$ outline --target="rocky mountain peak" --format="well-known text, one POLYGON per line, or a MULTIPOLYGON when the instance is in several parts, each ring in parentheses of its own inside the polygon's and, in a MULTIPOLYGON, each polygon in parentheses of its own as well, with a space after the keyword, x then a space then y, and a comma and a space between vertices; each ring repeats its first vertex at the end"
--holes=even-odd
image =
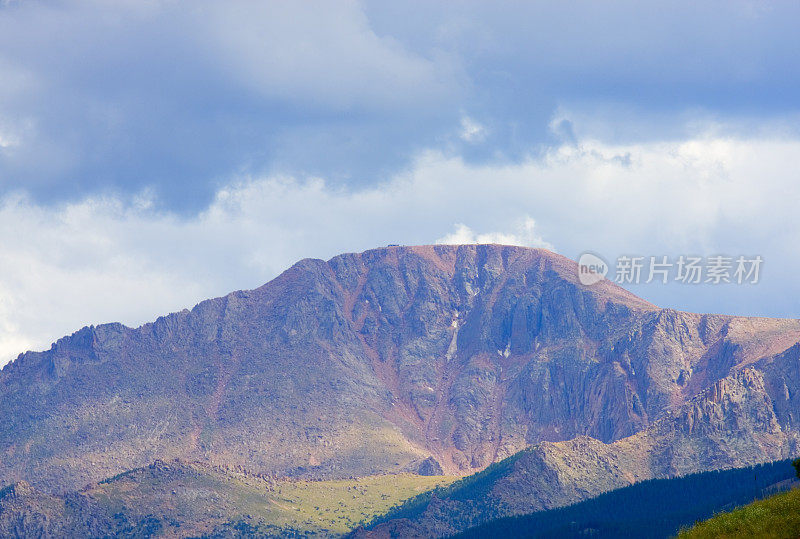
POLYGON ((328 261, 305 259, 259 289, 231 293, 133 329, 115 323, 86 328, 60 340, 47 352, 27 352, 0 373, 0 479, 6 483, 26 478, 37 487, 55 491, 77 487, 129 469, 175 458, 250 469, 254 472, 309 477, 346 476, 427 468, 468 474, 533 444, 569 440, 582 435, 608 443, 636 434, 740 367, 776 354, 800 340, 799 321, 700 315, 657 308, 607 281, 586 288, 578 282, 575 262, 545 250, 495 245, 433 245, 383 248, 337 256, 328 261))

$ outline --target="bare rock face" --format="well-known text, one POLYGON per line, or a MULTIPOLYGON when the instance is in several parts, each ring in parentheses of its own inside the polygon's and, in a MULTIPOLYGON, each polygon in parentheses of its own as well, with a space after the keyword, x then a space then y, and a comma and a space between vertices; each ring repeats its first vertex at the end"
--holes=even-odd
POLYGON ((744 420, 764 434, 761 458, 786 448, 785 429, 795 429, 800 413, 798 368, 790 362, 763 363, 800 341, 800 322, 684 313, 656 307, 605 281, 588 288, 577 283, 575 263, 544 250, 492 245, 394 247, 338 256, 329 261, 303 260, 259 289, 232 293, 134 329, 115 324, 88 327, 58 341, 49 351, 23 354, 0 373, 0 484, 25 479, 44 492, 67 491, 155 460, 178 458, 246 468, 252 472, 323 477, 398 472, 431 457, 448 473, 471 473, 536 443, 594 439, 607 444, 658 428, 686 406, 698 406, 651 445, 660 462, 641 475, 688 469, 683 460, 692 450, 691 434, 700 432, 717 445, 707 456, 707 465, 731 465, 736 458, 726 437, 744 420), (735 404, 737 392, 761 395, 760 401, 735 404), (723 403, 699 404, 716 387, 723 403), (749 365, 754 380, 730 381, 749 365))
POLYGON ((410 515, 400 515, 369 530, 360 530, 354 535, 362 537, 409 536, 428 537, 445 537, 496 518, 566 506, 643 480, 670 477, 708 470, 747 466, 767 461, 781 460, 799 454, 800 432, 796 424, 780 424, 780 413, 767 382, 773 369, 785 373, 787 368, 796 370, 800 360, 800 347, 795 346, 787 352, 733 372, 637 434, 609 444, 584 436, 561 442, 544 442, 523 451, 473 477, 462 487, 455 489, 442 498, 431 499, 422 510, 410 515))

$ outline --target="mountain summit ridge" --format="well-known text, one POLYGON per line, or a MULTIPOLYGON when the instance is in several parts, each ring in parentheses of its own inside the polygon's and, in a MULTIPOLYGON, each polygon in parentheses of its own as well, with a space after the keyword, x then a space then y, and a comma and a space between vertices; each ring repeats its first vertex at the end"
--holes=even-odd
POLYGON ((467 474, 542 441, 559 442, 586 435, 606 443, 632 436, 736 370, 781 352, 800 340, 800 321, 695 314, 658 308, 606 280, 587 288, 578 282, 575 262, 547 250, 495 245, 385 247, 323 260, 305 258, 259 289, 234 292, 132 329, 118 323, 90 326, 57 341, 48 351, 24 353, 0 372, 0 483, 27 480, 43 491, 63 492, 157 460, 180 458, 291 476, 332 477, 416 470, 431 458, 448 473, 467 474))

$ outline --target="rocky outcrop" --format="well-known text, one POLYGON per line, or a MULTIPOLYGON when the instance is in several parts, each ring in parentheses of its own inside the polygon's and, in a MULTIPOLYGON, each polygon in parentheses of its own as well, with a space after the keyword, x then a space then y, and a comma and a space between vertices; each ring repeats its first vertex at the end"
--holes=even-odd
POLYGON ((417 474, 424 476, 432 476, 441 475, 444 473, 442 468, 438 462, 432 457, 428 457, 421 463, 417 470, 417 474))

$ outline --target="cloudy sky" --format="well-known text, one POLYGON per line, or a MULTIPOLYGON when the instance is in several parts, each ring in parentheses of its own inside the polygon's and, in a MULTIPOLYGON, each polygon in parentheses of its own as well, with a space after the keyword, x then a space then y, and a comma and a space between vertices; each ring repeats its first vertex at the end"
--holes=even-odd
POLYGON ((136 325, 210 297, 263 284, 303 256, 320 258, 390 244, 497 242, 546 247, 573 258, 588 249, 613 262, 619 256, 763 256, 758 285, 639 284, 631 289, 659 305, 693 311, 800 317, 800 226, 796 217, 800 194, 800 3, 759 1, 681 2, 419 2, 271 2, 178 0, 70 1, 0 0, 0 364, 88 324, 115 321, 136 325))

